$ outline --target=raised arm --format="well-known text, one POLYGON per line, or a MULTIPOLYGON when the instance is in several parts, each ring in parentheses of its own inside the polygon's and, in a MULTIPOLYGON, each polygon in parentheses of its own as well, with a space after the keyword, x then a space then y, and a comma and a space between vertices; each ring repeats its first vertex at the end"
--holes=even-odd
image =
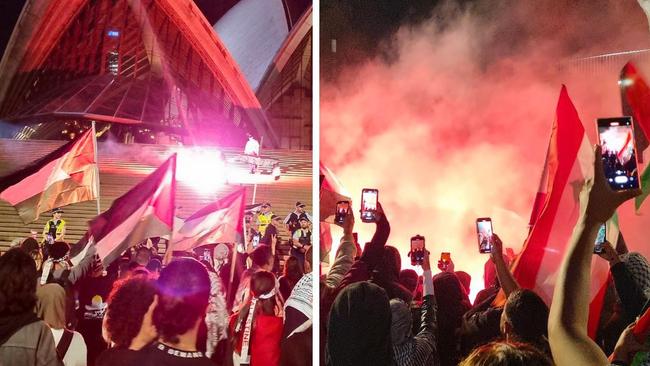
POLYGON ((351 213, 346 216, 343 225, 344 234, 341 239, 339 247, 337 250, 335 259, 326 277, 325 282, 328 288, 337 288, 345 276, 352 266, 356 253, 356 247, 354 243, 353 233, 354 227, 354 215, 351 213))
POLYGON ((376 267, 383 257, 384 247, 389 237, 391 228, 382 207, 380 203, 378 203, 378 209, 377 214, 378 216, 376 224, 376 230, 370 243, 368 243, 364 249, 360 260, 366 263, 368 271, 372 271, 376 267))
POLYGON ((495 265, 498 279, 507 298, 511 293, 520 288, 514 277, 508 267, 503 256, 503 246, 501 240, 497 234, 493 234, 493 238, 492 249, 490 255, 491 259, 495 265))
POLYGON ((601 148, 597 145, 594 155, 594 178, 587 180, 580 195, 581 209, 579 218, 569 243, 567 253, 562 263, 557 280, 552 304, 550 309, 548 330, 551 349, 556 365, 609 365, 606 355, 588 336, 587 331, 590 285, 590 271, 593 246, 600 225, 608 220, 623 202, 639 194, 641 190, 612 191, 608 185, 604 175, 601 159, 601 148))

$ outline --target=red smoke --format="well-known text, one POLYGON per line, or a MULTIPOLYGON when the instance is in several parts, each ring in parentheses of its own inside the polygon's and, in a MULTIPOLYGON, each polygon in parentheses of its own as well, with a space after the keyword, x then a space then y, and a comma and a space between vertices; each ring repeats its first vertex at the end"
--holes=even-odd
MULTIPOLYGON (((411 266, 407 256, 410 236, 422 234, 436 261, 442 251, 450 251, 457 268, 472 274, 472 295, 482 288, 483 265, 489 256, 479 254, 474 222, 477 217, 492 216, 495 231, 507 246, 519 251, 527 233, 527 224, 542 170, 560 85, 565 83, 591 138, 595 143, 594 118, 621 115, 620 98, 617 84, 618 70, 594 78, 565 63, 569 60, 600 53, 647 47, 649 38, 646 20, 641 9, 634 3, 623 6, 617 1, 607 2, 609 8, 580 7, 571 2, 552 7, 552 0, 498 9, 478 6, 456 19, 443 32, 433 20, 415 27, 402 27, 392 40, 394 62, 375 59, 345 69, 334 82, 321 85, 321 160, 331 168, 351 194, 357 211, 362 187, 379 188, 379 198, 391 222, 392 233, 388 243, 400 249, 404 267, 411 266)), ((369 240, 375 227, 356 220, 361 244, 369 240)), ((334 233, 335 245, 340 234, 334 233)))

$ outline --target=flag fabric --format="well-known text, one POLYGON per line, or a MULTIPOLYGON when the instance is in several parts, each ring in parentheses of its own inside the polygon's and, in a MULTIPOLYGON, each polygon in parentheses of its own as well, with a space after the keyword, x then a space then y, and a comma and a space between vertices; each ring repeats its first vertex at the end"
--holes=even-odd
POLYGON ((98 195, 99 177, 95 153, 96 149, 96 143, 93 127, 76 138, 47 155, 33 162, 29 165, 10 174, 0 178, 0 198, 14 206, 24 223, 29 223, 38 219, 40 214, 65 205, 96 199, 98 195))
POLYGON ((647 197, 650 193, 650 165, 648 165, 640 177, 642 192, 643 193, 635 198, 635 208, 638 213, 643 203, 647 197))
MULTIPOLYGON (((89 223, 89 229, 84 238, 86 243, 95 243, 97 253, 106 267, 130 247, 142 242, 151 237, 159 237, 168 235, 172 232, 174 223, 175 196, 176 186, 175 178, 176 164, 176 154, 174 154, 151 174, 126 193, 114 201, 110 208, 89 223)), ((85 249, 78 248, 80 257, 85 249)))
MULTIPOLYGON (((558 272, 580 212, 579 194, 586 179, 593 176, 593 150, 586 134, 582 123, 564 85, 561 90, 556 110, 556 117, 554 122, 539 190, 533 208, 531 219, 531 229, 520 254, 513 265, 513 274, 522 288, 534 289, 550 305, 558 272)), ((605 261, 598 258, 592 264, 592 282, 591 291, 592 309, 600 311, 602 300, 598 301, 597 296, 607 279, 608 271, 605 261)))
POLYGON ((187 251, 202 245, 216 243, 235 243, 238 232, 241 236, 243 224, 242 224, 245 207, 245 189, 242 188, 217 201, 210 204, 204 207, 186 219, 183 224, 178 230, 174 232, 170 248, 175 251, 187 251))
POLYGON ((320 256, 321 260, 329 264, 329 253, 332 247, 332 239, 330 227, 330 223, 333 223, 333 219, 335 215, 337 202, 342 201, 351 201, 350 197, 344 194, 345 190, 334 174, 321 162, 320 165, 320 206, 320 256))
POLYGON ((321 162, 320 165, 320 222, 326 221, 331 222, 331 219, 335 216, 337 202, 342 201, 352 201, 348 195, 344 194, 345 190, 334 174, 321 162))
POLYGON ((639 160, 642 161, 643 151, 649 146, 650 126, 650 89, 642 76, 630 61, 622 68, 619 84, 621 88, 623 111, 623 115, 630 115, 633 117, 635 138, 639 160))

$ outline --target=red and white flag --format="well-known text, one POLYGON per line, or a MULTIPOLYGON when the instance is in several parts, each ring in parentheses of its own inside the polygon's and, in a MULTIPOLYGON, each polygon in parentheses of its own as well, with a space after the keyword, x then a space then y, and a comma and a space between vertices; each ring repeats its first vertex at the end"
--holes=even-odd
POLYGON ((35 161, 26 167, 0 178, 0 198, 15 207, 23 222, 28 223, 37 220, 40 214, 65 205, 96 199, 98 194, 99 178, 95 153, 96 149, 96 143, 93 127, 75 139, 57 149, 53 152, 35 161))
MULTIPOLYGON (((579 194, 586 179, 593 176, 593 150, 582 123, 564 85, 561 90, 542 177, 531 217, 531 229, 522 250, 513 267, 513 274, 522 288, 533 289, 550 305, 558 272, 580 212, 579 194)), ((607 281, 608 269, 604 260, 596 259, 592 262, 591 287, 590 329, 594 314, 598 318, 602 304, 603 287, 607 281)))
POLYGON ((89 223, 88 237, 92 237, 96 247, 96 252, 102 260, 103 264, 107 266, 116 259, 128 248, 142 242, 151 237, 159 237, 170 234, 173 230, 176 184, 175 180, 176 162, 176 154, 174 154, 157 169, 129 191, 114 201, 110 208, 89 223))
POLYGON ((650 89, 642 76, 630 61, 622 69, 619 83, 622 93, 622 97, 623 111, 624 115, 632 115, 634 124, 634 135, 640 160, 642 160, 644 151, 649 146, 650 126, 650 89))
POLYGON ((188 251, 202 245, 216 243, 235 243, 238 232, 241 236, 243 224, 242 223, 245 205, 245 189, 243 188, 217 201, 210 204, 204 207, 186 219, 180 228, 174 232, 170 248, 175 251, 188 251))
POLYGON ((350 197, 344 193, 345 190, 334 174, 321 162, 320 165, 320 221, 332 222, 331 220, 334 216, 336 212, 336 204, 340 201, 351 201, 350 197))

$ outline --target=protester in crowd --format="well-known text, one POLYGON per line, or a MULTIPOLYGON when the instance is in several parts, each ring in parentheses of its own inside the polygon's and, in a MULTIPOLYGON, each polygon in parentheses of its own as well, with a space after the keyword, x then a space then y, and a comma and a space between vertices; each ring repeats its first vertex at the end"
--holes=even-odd
POLYGON ((62 365, 57 356, 56 347, 52 333, 46 323, 39 319, 34 312, 37 303, 36 292, 36 264, 30 256, 19 248, 13 248, 0 256, 0 365, 62 365))
POLYGON ((461 271, 456 271, 454 272, 460 281, 467 294, 470 294, 471 288, 471 277, 467 272, 461 271))
POLYGON ((310 222, 309 218, 305 217, 301 217, 299 221, 300 225, 298 229, 293 232, 292 237, 290 242, 291 246, 290 254, 298 259, 300 264, 302 270, 302 263, 304 260, 305 253, 308 248, 312 246, 312 233, 310 227, 310 222))
POLYGON ((122 350, 139 350, 153 341, 158 336, 152 321, 152 315, 157 302, 155 298, 156 292, 155 282, 145 277, 136 276, 131 278, 125 279, 116 282, 107 300, 108 304, 104 318, 104 328, 107 341, 115 347, 105 352, 99 357, 98 364, 105 362, 111 362, 114 352, 122 350))
POLYGON ((354 366, 361 365, 388 366, 392 364, 391 336, 391 311, 388 297, 384 289, 367 281, 361 281, 346 286, 338 295, 333 305, 329 316, 326 352, 326 366, 354 366))
POLYGON ((221 279, 212 266, 206 261, 201 261, 208 271, 210 282, 210 292, 209 305, 206 314, 205 322, 206 326, 207 336, 205 340, 206 357, 212 358, 216 351, 219 343, 227 338, 228 317, 228 313, 226 305, 226 294, 221 279))
POLYGON ((153 324, 158 333, 158 340, 134 353, 115 355, 112 359, 114 364, 142 366, 157 365, 179 366, 183 365, 212 366, 212 362, 203 355, 197 348, 197 337, 200 324, 205 322, 206 311, 208 307, 211 288, 209 276, 204 265, 192 258, 180 257, 172 260, 162 271, 157 283, 157 303, 153 311, 153 324))
POLYGON ((265 234, 266 228, 271 222, 272 216, 274 215, 271 209, 271 204, 268 202, 266 202, 261 205, 260 210, 257 215, 257 222, 258 228, 257 230, 263 238, 265 234))
POLYGON ((393 355, 393 359, 396 365, 401 366, 419 365, 426 366, 440 365, 439 358, 436 345, 437 323, 436 314, 437 310, 429 257, 430 253, 426 251, 422 265, 424 282, 424 293, 421 311, 421 317, 418 327, 418 332, 414 337, 412 333, 413 321, 410 305, 399 299, 390 299, 391 317, 391 336, 393 355))
POLYGON ((162 269, 162 263, 160 259, 156 258, 152 258, 147 265, 146 268, 149 271, 151 278, 155 280, 159 277, 161 269, 162 269))
POLYGON ((295 205, 295 210, 287 215, 284 221, 285 226, 293 238, 294 232, 301 228, 300 219, 305 218, 310 222, 312 221, 311 217, 305 210, 306 205, 298 201, 295 205))
POLYGON ((65 366, 85 366, 87 363, 87 350, 85 342, 82 335, 78 332, 66 328, 66 292, 59 284, 47 284, 37 288, 36 294, 38 300, 36 308, 37 315, 49 326, 55 341, 58 358, 62 360, 65 366))
POLYGON ((282 303, 276 284, 276 277, 269 271, 258 271, 251 276, 250 285, 250 291, 248 300, 241 310, 232 315, 230 319, 229 331, 233 346, 233 365, 238 366, 244 364, 254 366, 278 366, 280 362, 280 344, 283 330, 282 303))
POLYGON ((411 292, 411 293, 415 294, 418 284, 418 275, 416 271, 412 269, 404 269, 400 271, 399 278, 399 283, 411 292))
POLYGON ((266 245, 261 245, 253 251, 250 255, 252 261, 252 265, 244 271, 240 277, 238 288, 235 295, 235 299, 233 305, 233 311, 237 311, 245 299, 249 291, 250 279, 253 273, 261 270, 272 271, 274 265, 275 259, 270 246, 266 245))
POLYGON ((436 299, 438 324, 437 345, 438 352, 440 356, 440 364, 443 366, 457 365, 460 360, 459 347, 459 337, 458 333, 462 323, 462 317, 471 307, 469 299, 462 285, 451 269, 451 272, 443 272, 436 274, 433 278, 434 291, 436 299))
POLYGON ((35 238, 30 237, 23 239, 19 246, 22 250, 29 254, 36 263, 37 270, 40 274, 43 262, 43 254, 40 246, 38 242, 35 238))
POLYGON ((313 344, 312 339, 313 335, 312 328, 313 277, 312 273, 307 273, 300 280, 293 289, 290 295, 285 303, 284 314, 285 319, 281 344, 281 353, 280 366, 312 366, 313 344))
POLYGON ((553 366, 553 362, 545 354, 529 344, 512 342, 496 342, 483 345, 477 348, 464 360, 458 366, 549 366, 553 366))
POLYGON ((136 263, 140 266, 145 267, 148 265, 150 260, 151 260, 152 254, 150 249, 144 246, 140 246, 135 250, 135 254, 134 261, 136 263))
POLYGON ((302 269, 299 263, 299 259, 293 256, 290 256, 285 263, 283 276, 280 277, 279 280, 280 291, 283 299, 288 299, 294 287, 302 277, 303 275, 302 269))
MULTIPOLYGON (((586 181, 580 196, 581 205, 580 216, 559 271, 554 292, 553 301, 550 309, 548 329, 549 341, 555 365, 610 365, 604 352, 588 337, 587 332, 590 286, 590 271, 594 243, 600 226, 611 218, 618 206, 641 193, 639 189, 634 190, 612 191, 605 177, 601 160, 601 146, 596 146, 593 163, 594 169, 594 177, 586 181)), ((628 327, 619 340, 619 344, 610 358, 618 364, 628 364, 640 346, 631 333, 632 328, 628 327)))
POLYGON ((76 313, 78 324, 76 330, 80 332, 83 336, 87 346, 88 365, 93 366, 98 355, 107 348, 107 344, 102 335, 102 322, 108 305, 107 300, 114 284, 118 277, 118 262, 116 261, 106 269, 106 275, 100 271, 93 271, 90 275, 83 278, 75 286, 78 292, 78 296, 79 306, 76 313))

